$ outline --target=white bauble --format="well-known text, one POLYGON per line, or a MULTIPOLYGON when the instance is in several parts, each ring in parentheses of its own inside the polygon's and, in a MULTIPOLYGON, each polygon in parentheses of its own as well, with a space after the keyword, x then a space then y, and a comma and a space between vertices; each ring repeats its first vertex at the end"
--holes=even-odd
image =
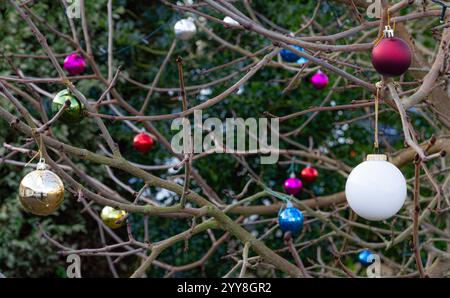
POLYGON ((223 20, 223 22, 224 22, 230 25, 238 26, 239 24, 239 22, 238 22, 232 18, 228 16, 225 16, 223 20))
POLYGON ((189 19, 182 19, 176 22, 174 26, 174 30, 176 37, 182 40, 188 40, 192 38, 196 33, 196 26, 192 19, 188 18, 189 19))
POLYGON ((406 181, 400 170, 394 165, 387 161, 386 155, 378 154, 367 155, 367 160, 363 162, 353 169, 347 179, 345 190, 346 197, 349 205, 354 212, 360 216, 368 220, 377 221, 388 219, 397 213, 403 205, 407 194, 406 181))

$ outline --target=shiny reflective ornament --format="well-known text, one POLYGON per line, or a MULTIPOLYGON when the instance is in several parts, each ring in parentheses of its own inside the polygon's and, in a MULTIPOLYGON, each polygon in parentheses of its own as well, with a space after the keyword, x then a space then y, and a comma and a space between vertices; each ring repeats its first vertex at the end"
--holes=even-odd
POLYGON ((392 77, 401 75, 407 71, 411 64, 412 60, 412 53, 410 48, 406 42, 399 38, 393 37, 393 33, 392 30, 387 28, 385 31, 386 38, 383 38, 372 50, 372 63, 377 72, 382 75, 392 77))
POLYGON ((293 206, 291 202, 288 202, 286 208, 280 211, 278 217, 278 222, 283 233, 290 231, 293 236, 297 236, 303 227, 304 217, 301 211, 293 206))
POLYGON ((174 26, 174 30, 176 37, 182 40, 188 40, 192 38, 196 33, 196 26, 192 19, 188 18, 189 19, 182 19, 176 22, 174 26))
POLYGON ((64 67, 68 72, 71 76, 82 74, 85 71, 86 67, 86 62, 84 58, 80 55, 76 53, 74 53, 67 56, 64 61, 64 67))
POLYGON ((36 169, 25 176, 20 183, 19 190, 19 200, 21 204, 26 211, 35 215, 46 216, 54 212, 62 204, 64 197, 64 186, 62 181, 56 174, 51 171, 47 170, 44 159, 41 159, 37 165, 36 169))
POLYGON ((61 115, 59 119, 66 123, 78 123, 84 118, 85 114, 85 107, 83 103, 78 100, 75 96, 71 94, 69 90, 65 89, 56 94, 52 102, 52 113, 55 114, 64 106, 66 101, 69 100, 70 102, 70 106, 64 110, 63 114, 61 115))
POLYGON ((120 220, 123 219, 127 214, 127 212, 123 210, 119 210, 111 207, 110 206, 106 206, 102 209, 101 214, 101 218, 102 220, 105 224, 106 225, 112 229, 116 229, 119 228, 124 225, 125 221, 126 220, 120 220))
POLYGON ((283 186, 286 192, 291 195, 295 195, 299 193, 300 192, 303 185, 301 180, 298 178, 293 174, 290 175, 292 176, 285 180, 283 186))
POLYGON ((364 266, 368 266, 373 263, 375 259, 372 252, 368 250, 363 250, 363 251, 359 253, 358 258, 359 262, 364 266))
POLYGON ((345 190, 346 197, 349 205, 356 214, 368 220, 377 221, 388 219, 397 213, 403 207, 407 193, 406 181, 400 170, 394 165, 387 161, 387 156, 383 154, 369 154, 366 160, 353 169, 347 179, 345 190))
POLYGON ((300 175, 303 181, 310 183, 314 182, 317 179, 318 175, 318 171, 313 167, 309 166, 307 167, 306 167, 302 170, 300 175))
POLYGON ((228 16, 227 16, 223 19, 223 23, 224 22, 230 25, 238 26, 240 24, 237 21, 232 18, 228 16))
POLYGON ((329 81, 328 76, 324 73, 322 71, 318 70, 311 78, 310 80, 314 88, 318 90, 325 88, 328 85, 329 81))
POLYGON ((148 134, 144 132, 141 132, 134 137, 133 141, 133 145, 136 150, 143 154, 144 154, 150 151, 154 144, 154 141, 152 137, 148 134))
MULTIPOLYGON (((282 49, 280 52, 280 54, 282 58, 284 61, 292 63, 295 62, 298 64, 302 64, 307 62, 308 60, 305 58, 299 56, 290 50, 286 49, 282 49)), ((304 49, 301 47, 297 45, 292 45, 290 46, 301 52, 304 52, 304 49)))

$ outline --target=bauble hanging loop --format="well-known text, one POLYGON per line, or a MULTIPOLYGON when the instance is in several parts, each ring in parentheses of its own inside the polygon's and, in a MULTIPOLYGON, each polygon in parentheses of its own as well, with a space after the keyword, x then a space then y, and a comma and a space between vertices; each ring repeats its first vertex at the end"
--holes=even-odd
POLYGON ((56 211, 63 201, 64 197, 64 185, 61 179, 54 173, 46 169, 45 160, 41 158, 35 170, 27 174, 21 181, 19 187, 19 200, 21 204, 26 211, 35 215, 46 216, 56 211))
POLYGON ((291 232, 292 236, 297 236, 303 227, 304 217, 302 212, 298 209, 293 206, 291 202, 288 202, 285 209, 280 210, 278 217, 278 222, 281 229, 284 233, 291 232))
POLYGON ((122 227, 125 222, 124 217, 127 216, 127 212, 123 210, 119 210, 109 206, 106 206, 102 209, 101 214, 101 218, 102 220, 105 224, 106 225, 112 229, 116 229, 122 227))
POLYGON ((174 31, 177 38, 183 40, 188 40, 192 38, 196 33, 197 28, 192 18, 188 18, 186 19, 182 19, 176 22, 174 26, 174 31))
POLYGON ((357 215, 368 220, 377 221, 388 219, 397 213, 403 206, 407 194, 406 181, 400 170, 394 165, 387 161, 387 156, 383 154, 372 154, 367 156, 367 160, 355 167, 348 176, 345 188, 345 192, 348 204, 357 215))
POLYGON ((78 123, 84 118, 85 114, 85 108, 84 104, 77 99, 69 90, 65 89, 56 94, 52 102, 51 110, 53 114, 55 114, 64 107, 66 101, 69 100, 70 104, 64 111, 60 117, 61 120, 66 123, 78 123))

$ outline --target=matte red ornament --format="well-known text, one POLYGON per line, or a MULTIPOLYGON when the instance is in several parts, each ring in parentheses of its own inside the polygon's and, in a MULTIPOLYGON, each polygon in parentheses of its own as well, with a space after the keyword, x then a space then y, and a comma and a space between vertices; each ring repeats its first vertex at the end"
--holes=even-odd
POLYGON ((375 46, 372 50, 372 63, 377 72, 384 76, 394 77, 395 76, 399 76, 406 72, 411 65, 412 57, 411 49, 406 42, 399 38, 393 37, 383 38, 378 45, 375 46))
POLYGON ((310 183, 314 182, 317 179, 318 175, 318 171, 313 167, 307 167, 302 170, 300 175, 303 181, 310 183))
POLYGON ((136 150, 143 154, 148 153, 146 152, 150 151, 154 144, 154 141, 152 137, 148 134, 144 132, 141 132, 134 137, 133 141, 133 145, 136 150))

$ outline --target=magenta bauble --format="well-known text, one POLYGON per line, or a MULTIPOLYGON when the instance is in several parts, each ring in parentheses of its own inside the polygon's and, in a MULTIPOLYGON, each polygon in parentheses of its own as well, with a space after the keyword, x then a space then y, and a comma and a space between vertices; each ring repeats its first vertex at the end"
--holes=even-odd
POLYGON ((325 88, 328 84, 329 80, 327 75, 321 71, 319 69, 311 78, 310 80, 315 89, 319 89, 318 90, 325 88))
POLYGON ((72 76, 81 74, 85 71, 86 67, 86 62, 84 58, 78 54, 74 53, 67 56, 64 61, 64 67, 68 72, 72 76))
POLYGON ((391 76, 389 77, 399 76, 406 72, 411 64, 412 58, 412 54, 410 48, 406 42, 399 38, 393 37, 382 39, 379 44, 374 47, 372 51, 372 63, 377 72, 384 76, 391 76))
POLYGON ((291 178, 286 179, 283 185, 286 192, 291 195, 295 195, 299 193, 302 187, 302 182, 299 178, 293 177, 289 177, 291 178))

